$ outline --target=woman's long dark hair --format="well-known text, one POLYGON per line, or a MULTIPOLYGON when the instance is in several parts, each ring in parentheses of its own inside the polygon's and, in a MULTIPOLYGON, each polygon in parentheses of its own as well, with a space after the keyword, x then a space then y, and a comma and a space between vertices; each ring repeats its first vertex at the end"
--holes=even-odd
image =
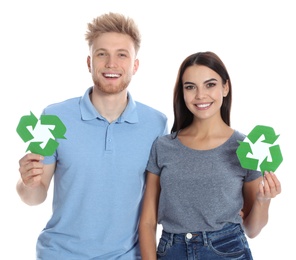
POLYGON ((185 128, 191 124, 193 120, 193 115, 186 106, 184 99, 183 87, 182 78, 185 71, 188 67, 195 65, 202 65, 207 67, 219 74, 222 79, 222 83, 225 84, 228 80, 229 90, 227 96, 223 98, 223 102, 220 110, 222 119, 230 127, 230 114, 232 98, 232 92, 231 81, 226 68, 224 64, 220 58, 214 53, 209 51, 207 52, 200 52, 193 54, 189 56, 184 60, 180 66, 177 77, 174 89, 173 101, 174 117, 174 122, 170 133, 177 132, 180 130, 185 128))

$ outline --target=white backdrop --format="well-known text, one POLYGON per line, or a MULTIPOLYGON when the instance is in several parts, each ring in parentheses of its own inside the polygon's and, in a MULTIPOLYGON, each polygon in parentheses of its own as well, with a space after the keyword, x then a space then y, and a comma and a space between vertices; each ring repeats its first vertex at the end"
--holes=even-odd
POLYGON ((63 1, 13 0, 0 2, 0 25, 1 41, 0 56, 1 74, 0 79, 1 91, 1 134, 2 138, 1 161, 2 184, 0 189, 1 209, 1 242, 0 259, 15 259, 34 260, 35 244, 38 236, 51 214, 51 192, 45 204, 29 207, 21 202, 15 190, 15 185, 19 177, 18 162, 25 152, 25 146, 15 130, 20 118, 32 111, 37 117, 45 105, 72 97, 82 95, 87 87, 92 86, 91 78, 86 65, 88 50, 84 37, 87 23, 98 15, 107 12, 121 12, 134 18, 138 24, 142 34, 142 45, 139 55, 140 67, 129 88, 135 99, 150 105, 166 113, 171 127, 172 121, 172 91, 178 68, 182 60, 191 53, 208 50, 216 52, 224 61, 232 79, 233 89, 232 127, 248 134, 256 124, 272 126, 280 136, 279 140, 284 160, 276 172, 282 184, 282 194, 272 201, 269 222, 258 237, 249 241, 255 260, 266 260, 283 259, 283 255, 292 257, 294 242, 288 239, 295 232, 294 217, 291 211, 294 206, 295 195, 293 191, 295 178, 292 149, 295 149, 296 141, 292 133, 295 122, 295 107, 292 100, 295 89, 295 29, 296 19, 293 0, 269 1, 210 0, 156 1, 116 0, 102 1, 63 1))

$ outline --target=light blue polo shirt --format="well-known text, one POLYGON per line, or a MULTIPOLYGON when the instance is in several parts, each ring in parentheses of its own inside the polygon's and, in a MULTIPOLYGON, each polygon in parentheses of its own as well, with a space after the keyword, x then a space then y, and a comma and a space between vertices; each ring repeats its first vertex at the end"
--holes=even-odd
POLYGON ((99 114, 91 103, 89 96, 91 86, 82 97, 73 98, 60 103, 51 105, 44 109, 44 114, 57 115, 67 127, 66 139, 58 139, 59 145, 54 155, 45 158, 44 164, 57 163, 54 178, 53 214, 38 239, 37 246, 37 259, 48 260, 79 260, 102 259, 106 260, 121 259, 127 260, 140 259, 137 229, 145 178, 145 171, 152 143, 157 137, 167 133, 167 119, 164 114, 139 102, 135 102, 128 92, 128 104, 122 115, 115 121, 110 123, 99 114))

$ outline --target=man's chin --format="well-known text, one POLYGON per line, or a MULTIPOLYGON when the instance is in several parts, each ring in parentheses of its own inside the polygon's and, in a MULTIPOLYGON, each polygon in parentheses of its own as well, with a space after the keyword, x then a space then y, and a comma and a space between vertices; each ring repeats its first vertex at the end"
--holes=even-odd
POLYGON ((114 95, 122 93, 122 92, 127 90, 127 84, 126 86, 122 86, 114 87, 114 85, 104 86, 99 85, 95 84, 94 87, 94 91, 102 94, 109 95, 114 95))

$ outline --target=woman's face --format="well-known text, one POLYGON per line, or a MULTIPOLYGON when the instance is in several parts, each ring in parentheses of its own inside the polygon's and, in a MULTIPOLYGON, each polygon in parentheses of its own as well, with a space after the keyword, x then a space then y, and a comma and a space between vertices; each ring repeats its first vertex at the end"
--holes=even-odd
POLYGON ((187 107, 189 109, 196 119, 204 120, 204 119, 220 117, 221 118, 220 110, 223 101, 223 97, 227 96, 229 90, 228 83, 223 84, 222 79, 216 72, 209 68, 205 66, 201 65, 194 65, 187 68, 184 73, 182 79, 184 96, 184 100, 187 107))

